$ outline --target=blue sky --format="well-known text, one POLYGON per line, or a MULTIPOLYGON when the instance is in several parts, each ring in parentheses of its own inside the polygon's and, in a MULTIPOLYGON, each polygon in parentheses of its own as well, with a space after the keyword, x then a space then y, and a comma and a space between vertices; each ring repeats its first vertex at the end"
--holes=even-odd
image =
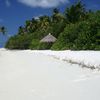
MULTIPOLYGON (((64 10, 64 9, 72 4, 78 0, 0 0, 0 25, 3 25, 7 27, 8 34, 12 35, 17 33, 18 29, 18 27, 22 25, 22 27, 25 23, 25 21, 34 17, 37 17, 43 15, 51 15, 52 13, 52 9, 56 7, 60 9, 62 13, 64 10)), ((85 5, 87 9, 98 10, 100 9, 100 0, 82 0, 82 1, 85 5)), ((6 38, 0 35, 0 45, 3 44, 3 43, 5 39, 6 38)))

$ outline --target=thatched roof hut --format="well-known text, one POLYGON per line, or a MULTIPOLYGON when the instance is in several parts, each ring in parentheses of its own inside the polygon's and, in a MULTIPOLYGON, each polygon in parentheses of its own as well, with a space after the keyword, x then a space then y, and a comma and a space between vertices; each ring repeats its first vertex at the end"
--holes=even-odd
POLYGON ((42 42, 52 43, 55 42, 57 40, 53 35, 52 36, 50 32, 49 34, 39 41, 42 42))

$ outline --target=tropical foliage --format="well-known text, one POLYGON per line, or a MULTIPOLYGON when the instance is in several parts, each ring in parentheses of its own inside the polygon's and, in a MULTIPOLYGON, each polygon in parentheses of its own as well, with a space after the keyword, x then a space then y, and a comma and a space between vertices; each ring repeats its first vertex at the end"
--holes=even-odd
POLYGON ((18 32, 18 34, 10 38, 7 42, 5 47, 11 49, 45 49, 62 50, 66 49, 77 50, 100 50, 100 11, 94 11, 96 12, 86 10, 84 5, 83 5, 81 1, 80 1, 65 9, 64 13, 61 13, 58 8, 53 9, 53 12, 51 16, 46 16, 48 15, 41 16, 37 19, 33 18, 30 20, 28 20, 26 21, 24 26, 20 26, 18 32), (52 43, 40 43, 40 41, 43 37, 47 35, 49 33, 50 33, 57 38, 57 40, 54 44, 52 43))

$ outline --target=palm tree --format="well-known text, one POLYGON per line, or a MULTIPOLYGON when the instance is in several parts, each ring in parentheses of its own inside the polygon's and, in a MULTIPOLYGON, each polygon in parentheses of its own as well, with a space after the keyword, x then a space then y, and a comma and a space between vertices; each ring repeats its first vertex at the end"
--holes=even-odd
POLYGON ((0 34, 1 32, 4 36, 6 32, 6 29, 3 25, 1 28, 0 26, 0 34))
POLYGON ((23 29, 25 29, 21 26, 19 26, 18 33, 19 34, 23 34, 24 33, 23 29))
POLYGON ((84 6, 80 0, 79 2, 78 2, 74 5, 73 5, 69 8, 66 9, 65 12, 66 17, 68 22, 75 23, 81 20, 84 20, 86 16, 86 11, 84 7, 84 6))
POLYGON ((56 9, 53 9, 52 21, 53 23, 57 23, 63 21, 65 20, 63 19, 65 19, 63 14, 60 13, 59 9, 55 8, 56 9))
POLYGON ((50 23, 50 18, 49 17, 44 15, 45 16, 41 16, 39 17, 40 21, 40 27, 43 31, 44 29, 44 33, 48 28, 50 23))

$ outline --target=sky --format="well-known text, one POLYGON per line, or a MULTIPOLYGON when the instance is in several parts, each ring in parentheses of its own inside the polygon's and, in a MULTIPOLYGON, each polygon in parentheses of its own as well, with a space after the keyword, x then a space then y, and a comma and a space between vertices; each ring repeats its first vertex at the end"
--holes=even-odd
MULTIPOLYGON (((67 6, 68 7, 78 0, 0 0, 0 26, 4 25, 7 29, 7 34, 9 34, 9 36, 16 34, 18 32, 18 28, 19 26, 23 26, 25 25, 25 21, 28 20, 32 19, 33 17, 36 18, 43 15, 51 15, 52 13, 53 8, 59 8, 61 12, 64 12, 64 10, 67 6)), ((98 10, 100 10, 100 0, 82 0, 82 1, 85 5, 87 9, 98 10)), ((5 42, 7 37, 0 35, 0 47, 2 47, 3 46, 5 42)))

